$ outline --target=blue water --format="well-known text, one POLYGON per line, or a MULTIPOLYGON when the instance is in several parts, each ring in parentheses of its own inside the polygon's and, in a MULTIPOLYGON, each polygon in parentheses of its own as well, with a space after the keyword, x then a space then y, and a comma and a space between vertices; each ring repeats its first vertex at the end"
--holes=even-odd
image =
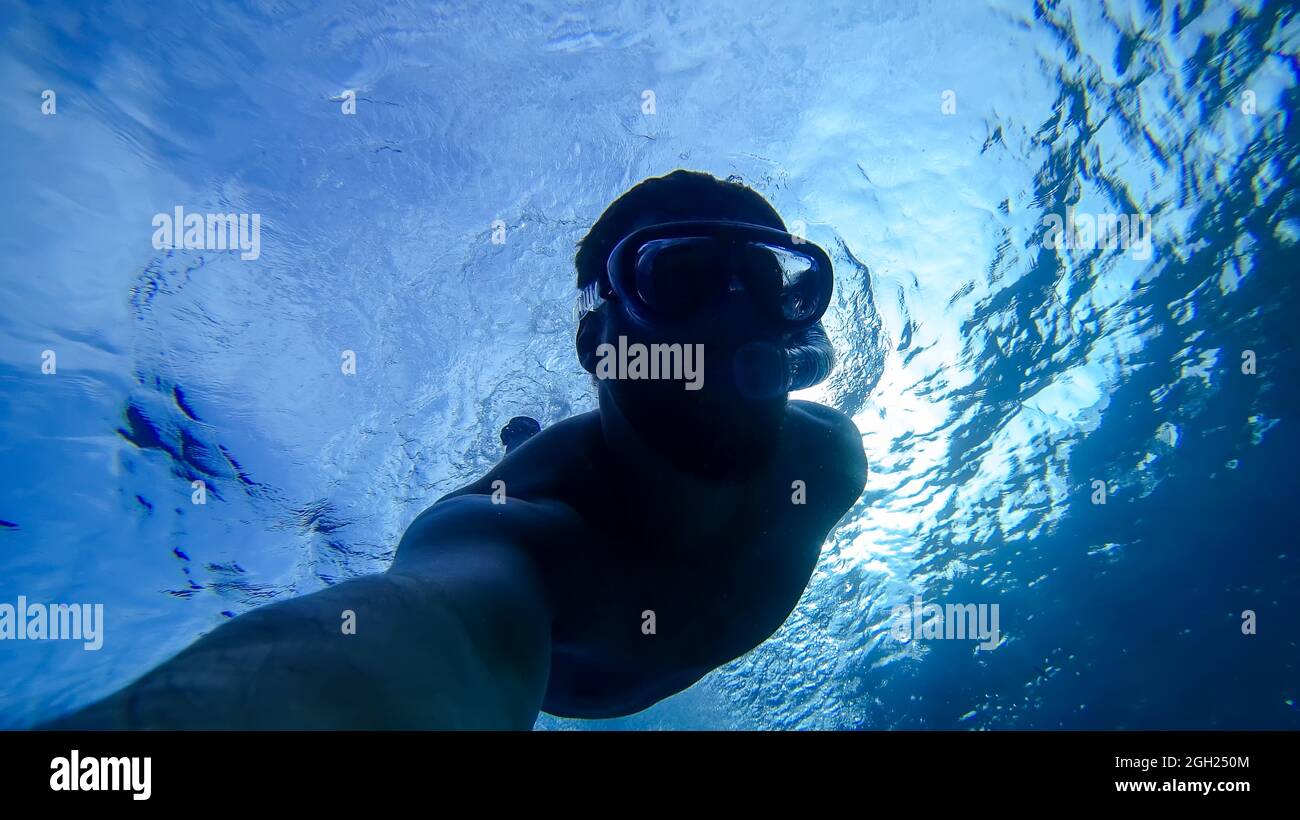
POLYGON ((24 726, 114 690, 236 613, 385 567, 403 527, 432 500, 483 472, 499 455, 498 428, 519 413, 551 423, 595 405, 572 349, 573 245, 612 199, 638 181, 683 166, 743 180, 833 254, 838 292, 826 321, 842 362, 831 380, 805 393, 854 417, 872 465, 866 493, 830 538, 806 595, 775 638, 676 697, 628 719, 588 723, 541 717, 539 728, 1300 728, 1300 610, 1298 341, 1300 20, 1285 2, 639 2, 611 3, 208 3, 187 10, 138 2, 6 4, 0 11, 0 167, 7 191, 0 201, 0 599, 104 603, 107 621, 102 651, 67 642, 0 642, 0 726, 24 726), (988 651, 969 641, 898 642, 890 636, 891 609, 921 595, 925 601, 999 604, 1002 643, 988 651), (261 255, 153 248, 152 217, 184 209, 261 214, 261 255), (1151 252, 1045 248, 1044 217, 1066 210, 1150 216, 1151 252), (340 375, 342 350, 357 353, 357 375, 340 375), (207 483, 208 504, 191 504, 193 480, 207 483), (1256 613, 1257 634, 1242 635, 1242 611, 1256 613), (1108 484, 1107 504, 1091 503, 1096 480, 1108 484), (56 112, 41 113, 44 90, 56 92, 56 112), (41 372, 45 350, 57 354, 56 373, 41 372))

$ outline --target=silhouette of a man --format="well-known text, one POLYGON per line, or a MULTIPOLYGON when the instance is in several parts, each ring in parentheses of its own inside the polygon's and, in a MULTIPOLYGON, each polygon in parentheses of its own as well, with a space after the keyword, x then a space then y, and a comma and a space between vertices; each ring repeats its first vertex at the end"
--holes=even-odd
POLYGON ((776 212, 755 191, 699 173, 678 171, 640 183, 612 204, 582 241, 575 259, 582 312, 576 340, 579 362, 595 377, 600 408, 541 429, 518 417, 501 433, 508 453, 487 475, 437 501, 409 525, 389 570, 248 612, 220 627, 114 695, 50 725, 57 728, 531 728, 540 709, 559 716, 604 718, 634 713, 690 686, 708 672, 756 647, 785 621, 807 585, 826 535, 862 494, 867 468, 859 433, 848 417, 818 404, 788 400, 788 390, 816 381, 829 369, 830 349, 818 322, 830 299, 830 262, 818 247, 788 233, 776 212), (340 629, 342 612, 354 613, 354 635, 340 629))

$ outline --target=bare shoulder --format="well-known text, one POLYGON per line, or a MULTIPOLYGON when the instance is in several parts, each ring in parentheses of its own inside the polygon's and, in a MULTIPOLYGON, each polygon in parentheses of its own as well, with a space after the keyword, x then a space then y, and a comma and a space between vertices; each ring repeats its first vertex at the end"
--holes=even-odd
POLYGON ((494 466, 477 479, 442 497, 435 506, 458 496, 500 494, 502 489, 514 498, 554 498, 557 484, 562 483, 567 474, 590 463, 590 453, 600 431, 599 413, 592 411, 567 418, 545 427, 522 445, 504 457, 494 466))
POLYGON ((490 548, 499 552, 517 551, 523 554, 535 554, 568 533, 581 529, 581 518, 567 505, 548 499, 531 500, 507 495, 498 496, 469 492, 440 500, 420 514, 408 527, 399 544, 394 565, 456 551, 464 545, 479 554, 490 548))
POLYGON ((846 415, 832 408, 812 402, 794 400, 788 404, 786 433, 794 452, 819 473, 830 479, 842 512, 852 506, 864 489, 867 477, 867 461, 862 443, 861 433, 854 422, 846 415))
POLYGON ((413 520, 400 541, 393 566, 398 568, 448 559, 482 561, 486 555, 507 562, 519 560, 535 565, 547 563, 547 559, 582 537, 585 528, 581 517, 556 491, 568 472, 585 463, 594 414, 581 414, 545 428, 479 478, 437 500, 413 520))

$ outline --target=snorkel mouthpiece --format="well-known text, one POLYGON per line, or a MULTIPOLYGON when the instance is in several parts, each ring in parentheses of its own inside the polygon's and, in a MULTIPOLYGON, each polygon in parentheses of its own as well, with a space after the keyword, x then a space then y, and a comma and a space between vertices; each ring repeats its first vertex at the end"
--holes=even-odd
POLYGON ((824 330, 819 322, 795 334, 788 344, 784 352, 788 355, 790 379, 789 390, 801 390, 819 383, 828 377, 834 366, 835 360, 834 348, 824 330))
POLYGON ((784 347, 762 342, 750 342, 737 350, 733 359, 733 376, 737 390, 744 396, 751 399, 766 399, 781 394, 810 387, 824 380, 833 368, 835 359, 833 346, 819 323, 796 333, 784 347))

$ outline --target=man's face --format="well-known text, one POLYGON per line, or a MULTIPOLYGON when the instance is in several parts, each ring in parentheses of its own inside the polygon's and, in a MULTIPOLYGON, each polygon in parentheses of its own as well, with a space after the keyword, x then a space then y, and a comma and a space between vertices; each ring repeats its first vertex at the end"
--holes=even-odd
POLYGON ((599 383, 604 398, 614 402, 642 438, 684 471, 714 477, 740 477, 766 461, 777 440, 785 408, 783 341, 781 334, 764 321, 747 290, 736 288, 701 312, 663 325, 646 325, 633 319, 617 299, 603 306, 605 354, 617 356, 618 350, 634 351, 638 345, 649 354, 677 349, 694 365, 695 373, 659 373, 659 378, 603 378, 599 383))

